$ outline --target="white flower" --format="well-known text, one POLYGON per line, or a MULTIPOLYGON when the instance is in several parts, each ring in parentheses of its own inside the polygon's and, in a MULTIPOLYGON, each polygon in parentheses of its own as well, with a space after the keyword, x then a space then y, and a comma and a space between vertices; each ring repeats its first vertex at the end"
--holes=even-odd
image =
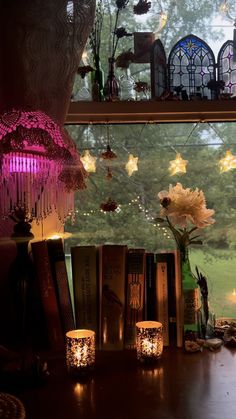
POLYGON ((184 189, 181 183, 177 183, 173 188, 171 184, 169 187, 169 191, 161 191, 158 195, 159 199, 160 197, 162 207, 160 216, 164 217, 168 217, 173 225, 178 225, 186 229, 189 223, 199 228, 203 228, 209 225, 214 223, 215 221, 212 217, 216 211, 206 208, 206 204, 205 197, 203 192, 197 188, 194 191, 189 188, 184 189))

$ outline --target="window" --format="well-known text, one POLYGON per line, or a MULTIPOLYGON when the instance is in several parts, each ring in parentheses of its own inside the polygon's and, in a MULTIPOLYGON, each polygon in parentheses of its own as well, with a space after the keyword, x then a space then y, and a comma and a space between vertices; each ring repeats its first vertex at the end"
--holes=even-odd
POLYGON ((235 135, 236 123, 199 124, 186 123, 157 125, 153 124, 100 126, 80 126, 72 125, 66 127, 77 144, 78 149, 82 154, 85 149, 89 149, 91 154, 96 157, 97 173, 91 173, 87 181, 87 189, 76 194, 76 215, 75 224, 67 223, 66 231, 72 234, 66 241, 66 253, 70 253, 70 246, 78 244, 88 244, 115 243, 126 244, 130 247, 143 247, 148 251, 159 252, 166 249, 173 249, 175 245, 169 232, 156 222, 155 218, 159 213, 159 200, 157 196, 159 191, 168 188, 169 184, 180 182, 186 187, 202 189, 205 194, 208 208, 215 209, 216 224, 200 231, 203 242, 202 246, 191 247, 190 254, 193 272, 196 264, 207 277, 208 281, 210 306, 217 316, 235 316, 235 302, 234 292, 235 286, 236 213, 235 170, 220 174, 218 163, 229 147, 235 154, 236 148, 235 135), (170 176, 168 169, 169 161, 175 159, 177 151, 188 161, 187 174, 170 176), (139 157, 138 170, 129 177, 125 169, 129 154, 139 157), (115 212, 102 213, 99 205, 110 197, 118 203, 118 208, 115 212), (110 161, 102 160, 100 154, 106 150, 109 129, 109 145, 118 157, 110 161), (107 180, 107 170, 108 166, 112 174, 112 180, 107 180))

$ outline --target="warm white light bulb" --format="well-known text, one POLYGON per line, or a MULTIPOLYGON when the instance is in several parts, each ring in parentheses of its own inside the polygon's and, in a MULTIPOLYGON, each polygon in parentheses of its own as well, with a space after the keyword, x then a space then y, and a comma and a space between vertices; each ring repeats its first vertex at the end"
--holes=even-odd
POLYGON ((188 161, 183 159, 182 158, 179 152, 178 154, 177 152, 175 160, 170 161, 169 170, 171 176, 172 176, 178 173, 186 173, 186 167, 188 163, 188 161))
POLYGON ((223 158, 219 161, 220 173, 223 173, 236 168, 236 156, 232 154, 231 150, 227 150, 224 158, 223 158))
POLYGON ((132 175, 134 171, 138 171, 138 157, 134 157, 131 153, 128 158, 128 163, 127 161, 125 168, 126 166, 126 170, 128 174, 128 176, 130 176, 132 175))

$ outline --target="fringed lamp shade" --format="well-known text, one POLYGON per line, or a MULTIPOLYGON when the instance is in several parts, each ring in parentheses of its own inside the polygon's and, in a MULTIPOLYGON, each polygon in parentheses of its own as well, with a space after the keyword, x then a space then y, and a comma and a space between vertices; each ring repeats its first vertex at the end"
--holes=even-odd
POLYGON ((39 221, 48 216, 55 209, 59 218, 63 223, 68 215, 73 215, 74 190, 84 188, 85 170, 73 145, 69 144, 65 134, 55 122, 43 112, 37 111, 28 112, 18 111, 12 111, 0 116, 0 218, 9 217, 17 207, 23 208, 29 217, 39 221))

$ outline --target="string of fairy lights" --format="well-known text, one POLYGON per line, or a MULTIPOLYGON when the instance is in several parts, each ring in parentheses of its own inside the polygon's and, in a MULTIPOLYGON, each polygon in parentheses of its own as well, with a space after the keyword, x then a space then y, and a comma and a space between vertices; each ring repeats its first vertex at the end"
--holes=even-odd
MULTIPOLYGON (((171 239, 168 228, 161 226, 161 224, 155 221, 155 217, 152 215, 153 211, 147 209, 140 201, 141 197, 137 194, 136 198, 131 199, 128 203, 121 205, 123 204, 118 204, 117 208, 116 209, 112 214, 117 214, 121 213, 124 207, 130 207, 134 206, 138 207, 139 212, 143 215, 147 222, 155 228, 159 230, 167 239, 171 239)), ((77 209, 76 208, 75 213, 80 213, 80 216, 87 217, 97 216, 99 213, 107 216, 107 212, 102 210, 103 209, 94 209, 83 211, 77 209)))
MULTIPOLYGON (((181 155, 174 147, 170 145, 170 147, 174 149, 176 154, 174 159, 169 162, 169 168, 168 166, 169 175, 173 176, 177 174, 185 174, 187 171, 188 160, 183 159, 181 155)), ((236 155, 234 155, 230 149, 226 149, 225 156, 220 159, 218 163, 220 173, 224 173, 236 168, 236 155)), ((91 173, 95 173, 97 168, 96 165, 97 157, 92 155, 88 149, 86 149, 81 156, 81 160, 87 172, 91 173)), ((130 153, 128 156, 128 160, 125 166, 125 170, 130 178, 134 172, 138 171, 139 157, 136 156, 130 153)), ((191 129, 188 135, 186 140, 182 146, 186 146, 190 138, 200 123, 198 121, 191 129)), ((214 132, 220 140, 222 144, 225 144, 223 139, 219 133, 213 125, 208 122, 207 124, 214 132)))

